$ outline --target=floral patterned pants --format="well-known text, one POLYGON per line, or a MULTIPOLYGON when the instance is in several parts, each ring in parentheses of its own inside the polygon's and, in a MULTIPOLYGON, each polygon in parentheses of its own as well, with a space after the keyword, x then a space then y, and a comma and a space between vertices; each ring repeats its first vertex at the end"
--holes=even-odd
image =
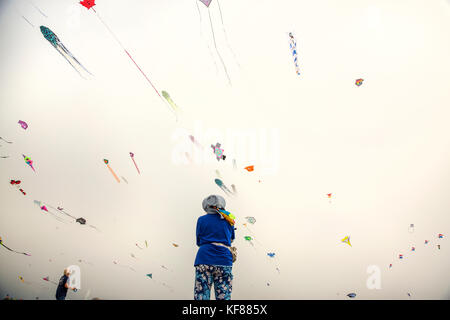
POLYGON ((231 300, 232 284, 233 277, 232 272, 232 266, 223 266, 203 265, 195 266, 195 270, 196 274, 195 278, 194 299, 197 300, 210 300, 210 298, 212 283, 214 286, 216 300, 231 300))

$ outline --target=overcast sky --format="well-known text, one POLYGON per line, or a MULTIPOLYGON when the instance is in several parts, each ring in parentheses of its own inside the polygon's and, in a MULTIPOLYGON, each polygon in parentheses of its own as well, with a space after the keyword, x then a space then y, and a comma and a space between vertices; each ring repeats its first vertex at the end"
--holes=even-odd
POLYGON ((450 4, 445 0, 348 0, 344 1, 254 0, 213 0, 208 9, 197 0, 98 0, 93 13, 72 0, 2 0, 0 8, 0 136, 12 144, 0 140, 0 161, 0 234, 6 246, 31 254, 31 258, 0 248, 0 297, 54 299, 56 286, 41 279, 58 280, 67 265, 81 266, 81 290, 69 293, 67 299, 193 299, 196 220, 202 213, 201 201, 210 194, 221 194, 227 199, 227 209, 236 216, 238 258, 234 266, 233 299, 346 299, 349 292, 357 293, 356 299, 450 299, 449 251, 450 117, 450 4), (93 76, 84 80, 40 33, 40 25, 50 28, 64 45, 93 76), (98 228, 100 232, 67 219, 65 224, 40 210, 34 200, 58 207, 98 228), (163 102, 101 21, 105 22, 160 93, 166 90, 181 110, 177 119, 167 103, 163 102), (217 169, 228 188, 234 183, 238 194, 230 198, 214 183, 217 169), (296 75, 288 37, 290 31, 296 36, 300 76, 296 75), (380 289, 370 289, 367 285, 371 266, 379 271, 380 289), (226 159, 217 161, 210 144, 221 143, 226 159), (106 158, 121 182, 117 182, 102 160, 106 158), (31 157, 36 173, 25 162, 21 154, 31 157), (243 226, 248 215, 257 218, 254 225, 243 226), (193 135, 205 149, 195 146, 186 136, 193 135), (26 196, 8 181, 19 180, 26 196), (340 241, 344 236, 350 236, 352 247, 340 241), (133 151, 140 175, 128 154, 133 151), (253 246, 243 239, 248 235, 254 236, 253 246), (26 131, 19 126, 19 119, 28 123, 26 131), (365 79, 360 88, 354 84, 357 78, 365 79), (248 165, 256 166, 252 173, 243 169, 248 165), (267 256, 268 251, 276 253, 274 260, 267 256))

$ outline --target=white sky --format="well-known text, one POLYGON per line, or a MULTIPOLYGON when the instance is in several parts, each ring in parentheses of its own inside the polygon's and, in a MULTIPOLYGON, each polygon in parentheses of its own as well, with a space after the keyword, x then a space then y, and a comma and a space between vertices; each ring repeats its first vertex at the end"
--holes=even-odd
POLYGON ((449 250, 450 116, 450 4, 444 0, 377 0, 316 1, 220 0, 227 37, 236 59, 227 45, 216 0, 209 7, 218 49, 228 69, 233 85, 229 86, 213 44, 207 9, 199 1, 200 17, 195 0, 97 1, 96 10, 160 91, 167 91, 183 112, 178 123, 97 17, 73 0, 36 0, 32 2, 49 17, 44 17, 26 0, 2 0, 0 10, 0 136, 14 143, 0 142, 0 155, 11 156, 0 160, 0 235, 7 247, 31 253, 31 257, 14 254, 0 247, 0 297, 54 299, 55 287, 41 279, 47 275, 56 282, 66 265, 81 265, 81 291, 68 293, 68 299, 82 299, 87 295, 109 299, 193 299, 196 218, 202 214, 201 202, 208 194, 224 194, 214 183, 217 168, 227 186, 236 185, 239 196, 227 199, 227 209, 237 216, 238 261, 234 266, 233 299, 344 299, 349 292, 357 292, 357 299, 407 299, 409 291, 414 299, 450 299, 449 250), (257 153, 254 158, 240 158, 225 136, 229 130, 277 132, 272 144, 257 135, 258 145, 245 144, 257 153), (204 144, 208 161, 197 164, 179 164, 174 159, 184 142, 177 135, 186 128, 204 144), (38 26, 47 25, 94 77, 84 81, 42 36, 38 26), (78 224, 65 225, 45 215, 32 203, 34 199, 58 206, 100 228, 101 234, 78 224), (301 77, 296 75, 286 33, 292 31, 297 39, 301 77), (381 272, 381 289, 367 289, 368 266, 379 265, 381 272), (251 228, 258 242, 253 249, 242 237, 249 234, 242 225, 248 215, 258 220, 251 228), (228 159, 217 162, 209 145, 221 142, 228 159), (116 182, 102 161, 109 158, 111 168, 129 182, 116 182), (10 179, 21 180, 26 197, 9 184, 10 179), (22 153, 34 160, 36 174, 24 163, 22 153), (142 175, 138 175, 128 152, 133 152, 142 175), (134 243, 142 244, 147 239, 150 248, 140 251, 134 243), (114 265, 113 260, 133 267, 136 272, 114 265), (352 248, 339 241, 350 234, 352 248), (361 88, 353 85, 357 77, 365 79, 361 88), (30 127, 23 131, 17 121, 26 121, 30 127), (255 172, 247 172, 242 167, 255 164, 255 172), (277 260, 268 259, 266 252, 276 252, 277 260), (231 162, 235 156, 239 170, 233 171, 231 162), (276 171, 264 172, 264 162, 276 171), (411 222, 416 226, 413 233, 407 232, 411 222), (332 192, 331 204, 325 194, 332 192))

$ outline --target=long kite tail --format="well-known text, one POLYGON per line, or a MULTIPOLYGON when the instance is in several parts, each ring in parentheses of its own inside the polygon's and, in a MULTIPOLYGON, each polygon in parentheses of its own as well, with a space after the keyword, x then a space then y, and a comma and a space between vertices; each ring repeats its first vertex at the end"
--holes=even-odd
POLYGON ((94 8, 92 8, 97 17, 100 21, 107 29, 112 36, 125 52, 142 74, 152 87, 161 99, 162 99, 161 95, 147 76, 142 70, 132 57, 125 48, 117 37, 112 31, 109 27, 96 11, 94 8))
POLYGON ((230 86, 231 84, 231 80, 228 73, 227 69, 223 60, 221 56, 217 47, 215 37, 212 21, 209 9, 208 8, 208 13, 210 22, 211 30, 212 32, 214 45, 217 53, 222 63, 223 67, 228 79, 230 86))
POLYGON ((200 9, 198 4, 198 0, 194 0, 196 4, 198 10, 200 23, 199 22, 200 28, 200 34, 202 39, 204 39, 206 44, 208 48, 208 50, 212 60, 213 60, 216 70, 216 75, 218 72, 218 67, 213 55, 210 47, 208 43, 204 38, 202 30, 202 21, 200 9))
POLYGON ((226 31, 224 24, 223 17, 221 9, 219 0, 216 0, 216 1, 218 5, 219 10, 222 24, 223 31, 224 33, 226 42, 228 47, 230 51, 233 55, 238 66, 241 67, 234 52, 231 47, 229 43, 226 31))
POLYGON ((58 44, 66 55, 67 55, 71 58, 83 69, 89 74, 92 75, 73 55, 63 44, 64 43, 59 42, 58 44))
POLYGON ((59 43, 61 44, 57 46, 55 46, 56 49, 64 58, 72 67, 83 79, 86 79, 72 63, 68 57, 65 53, 66 53, 64 49, 61 46, 59 46, 63 44, 59 43))

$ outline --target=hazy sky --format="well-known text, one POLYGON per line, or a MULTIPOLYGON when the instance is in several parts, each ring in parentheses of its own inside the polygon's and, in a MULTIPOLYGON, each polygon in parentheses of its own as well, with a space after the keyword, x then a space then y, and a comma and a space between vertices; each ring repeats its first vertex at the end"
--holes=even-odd
POLYGON ((210 194, 224 194, 228 209, 236 216, 238 257, 234 267, 233 299, 344 299, 349 292, 357 293, 356 299, 411 299, 446 299, 450 299, 449 249, 450 119, 450 6, 447 0, 348 0, 344 1, 254 0, 219 0, 213 0, 209 9, 219 56, 215 49, 207 7, 195 0, 98 0, 95 9, 160 92, 165 89, 182 111, 178 122, 92 10, 87 10, 75 0, 2 0, 0 8, 0 136, 13 144, 0 140, 0 159, 0 234, 6 246, 32 254, 31 258, 0 248, 0 295, 26 299, 54 299, 55 286, 41 279, 47 276, 56 282, 67 265, 81 266, 81 291, 69 293, 67 299, 193 299, 196 219, 202 214, 201 201, 210 194), (40 33, 39 25, 48 26, 77 59, 94 75, 89 80, 82 79, 40 33), (100 232, 76 223, 63 224, 40 210, 32 201, 37 200, 59 207, 99 228, 100 232), (239 195, 229 198, 214 184, 217 169, 228 187, 235 184, 239 195), (296 37, 301 75, 297 77, 289 47, 288 32, 296 37), (369 266, 379 266, 381 289, 368 289, 369 266), (250 233, 243 225, 246 215, 257 219, 250 228, 256 240, 253 247, 242 238, 250 233), (217 161, 209 145, 221 142, 227 160, 217 161), (102 159, 106 158, 117 175, 126 179, 117 184, 102 159), (190 133, 205 147, 203 153, 186 138, 190 133), (26 196, 8 183, 11 179, 20 180, 26 196), (34 160, 35 173, 24 162, 22 153, 34 160), (128 152, 132 152, 142 174, 138 174, 128 152), (352 247, 339 241, 349 234, 352 247), (28 122, 28 130, 20 128, 19 119, 28 122), (229 85, 220 57, 226 66, 231 80, 229 85), (357 78, 364 78, 363 86, 354 86, 357 78), (140 250, 135 244, 143 246, 146 239, 150 247, 140 250), (267 252, 276 252, 276 259, 268 258, 267 252), (255 164, 255 172, 242 169, 255 164), (236 158, 237 170, 233 169, 232 160, 236 158), (407 230, 414 223, 414 233, 407 230))

